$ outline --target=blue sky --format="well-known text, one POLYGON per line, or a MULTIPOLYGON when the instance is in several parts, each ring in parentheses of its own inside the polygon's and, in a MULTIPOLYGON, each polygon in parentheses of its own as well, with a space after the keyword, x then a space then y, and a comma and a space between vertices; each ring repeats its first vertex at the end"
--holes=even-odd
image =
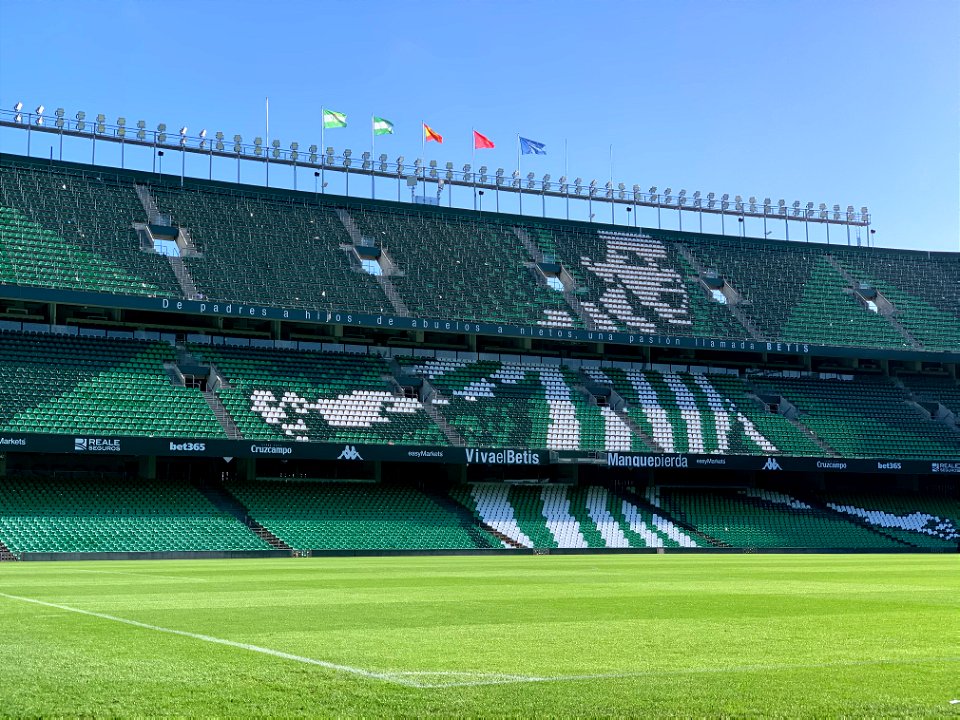
MULTIPOLYGON (((264 132, 264 97, 270 95, 271 138, 320 144, 319 113, 322 106, 348 113, 349 127, 326 133, 327 146, 368 150, 371 113, 393 120, 397 134, 377 140, 378 154, 419 156, 421 119, 446 137, 443 146, 428 146, 428 157, 461 165, 471 160, 472 126, 496 141, 496 149, 478 152, 477 164, 515 169, 517 133, 548 144, 547 157, 524 157, 523 172, 564 174, 564 140, 568 141, 570 177, 609 179, 609 145, 614 145, 614 182, 700 191, 869 207, 880 246, 956 251, 960 242, 960 4, 954 0, 887 1, 595 2, 572 0, 496 2, 291 2, 287 3, 102 1, 94 3, 0 1, 0 106, 8 109, 16 102, 128 119, 241 134, 246 141, 264 132)), ((0 149, 25 153, 22 136, 0 132, 0 149)), ((68 143, 64 158, 89 161, 88 147, 68 143)), ((47 155, 50 136, 32 145, 33 154, 47 155)), ((707 219, 703 230, 720 232, 719 220, 707 219)), ((232 165, 216 170, 224 178, 236 177, 232 165)), ((149 168, 150 158, 133 156, 134 164, 149 168)), ((657 215, 646 212, 640 222, 655 225, 657 215)), ((281 171, 271 182, 290 184, 281 171)), ((675 216, 664 217, 664 226, 676 226, 675 216)), ((205 175, 205 163, 187 169, 205 175)), ((747 234, 763 235, 756 223, 747 234)), ((810 239, 823 240, 821 228, 810 239)))

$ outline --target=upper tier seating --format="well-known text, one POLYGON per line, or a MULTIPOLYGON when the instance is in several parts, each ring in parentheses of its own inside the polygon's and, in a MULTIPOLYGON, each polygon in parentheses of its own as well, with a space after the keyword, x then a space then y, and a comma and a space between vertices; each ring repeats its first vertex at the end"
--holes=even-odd
POLYGON ((210 299, 293 307, 346 309, 373 313, 392 312, 391 304, 374 277, 362 271, 341 246, 349 246, 352 241, 334 208, 313 201, 312 196, 284 197, 206 187, 192 182, 185 188, 151 187, 161 211, 169 212, 176 224, 186 226, 201 256, 185 256, 184 261, 202 294, 210 299))
POLYGON ((164 361, 174 361, 174 349, 165 343, 120 339, 36 334, 0 333, 0 428, 8 432, 83 434, 101 434, 180 437, 225 437, 222 427, 198 390, 172 385, 163 367, 164 361))
POLYGON ((648 229, 631 229, 388 203, 187 179, 184 187, 143 173, 42 162, 3 154, 0 165, 0 283, 177 297, 184 295, 165 257, 141 250, 132 224, 148 220, 134 185, 140 183, 152 194, 157 208, 187 230, 198 254, 185 253, 182 261, 203 298, 229 302, 375 313, 404 312, 425 317, 734 339, 755 335, 766 340, 887 348, 921 347, 933 350, 960 349, 960 256, 818 245, 648 229), (712 301, 697 276, 699 271, 716 271, 739 293, 742 301, 734 307, 712 301), (351 248, 357 242, 374 243, 390 260, 387 274, 379 278, 364 272, 351 248), (872 284, 895 306, 892 319, 866 309, 852 292, 855 285, 872 284), (565 293, 548 287, 532 264, 537 255, 562 264, 568 284, 565 293))
POLYGON ((132 181, 119 180, 110 172, 70 170, 53 166, 49 168, 9 161, 6 155, 0 163, 0 282, 126 294, 180 297, 182 292, 166 259, 154 253, 142 252, 133 222, 146 222, 146 215, 138 198, 132 181))
POLYGON ((800 421, 845 457, 960 458, 960 433, 924 416, 921 410, 909 402, 906 392, 885 377, 860 377, 855 380, 768 376, 751 375, 751 383, 767 392, 787 397, 801 412, 800 421))
POLYGON ((771 242, 711 235, 694 236, 675 232, 650 230, 652 237, 684 244, 706 270, 717 272, 741 294, 743 300, 737 307, 749 318, 764 338, 793 342, 819 343, 833 345, 865 345, 877 347, 902 347, 910 344, 884 318, 863 308, 849 290, 847 281, 828 261, 822 248, 799 243, 771 242))
POLYGON ((480 528, 465 526, 458 515, 412 487, 361 483, 273 482, 252 482, 231 484, 230 490, 249 510, 251 516, 292 547, 299 549, 466 549, 500 547, 500 543, 480 528))
POLYGON ((912 253, 908 255, 889 252, 871 253, 840 251, 837 255, 840 263, 858 280, 875 288, 896 306, 895 316, 925 348, 956 351, 960 346, 960 258, 952 255, 912 253))
POLYGON ((191 345, 194 354, 215 365, 230 385, 218 390, 218 394, 244 437, 250 439, 447 445, 446 437, 425 413, 418 399, 403 397, 383 378, 391 372, 387 362, 381 357, 349 354, 191 345))
POLYGON ((36 478, 8 478, 0 481, 0 540, 16 555, 26 552, 121 552, 227 550, 268 550, 272 547, 231 515, 220 512, 194 487, 185 482, 176 480, 127 482, 116 480, 36 478))
POLYGON ((403 274, 392 278, 410 312, 418 317, 449 318, 521 324, 537 324, 549 321, 552 326, 563 325, 560 318, 568 318, 565 327, 582 326, 570 312, 562 294, 539 284, 528 266, 532 261, 526 254, 511 225, 500 222, 407 209, 390 212, 378 209, 357 207, 349 210, 364 238, 369 238, 386 251, 403 274))

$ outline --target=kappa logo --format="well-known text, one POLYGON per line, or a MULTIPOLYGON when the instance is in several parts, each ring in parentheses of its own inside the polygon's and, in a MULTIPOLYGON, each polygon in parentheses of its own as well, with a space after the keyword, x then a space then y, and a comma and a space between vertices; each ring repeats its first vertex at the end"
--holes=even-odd
POLYGON ((768 457, 762 469, 769 471, 781 471, 783 467, 781 467, 776 459, 772 457, 768 457))
POLYGON ((362 456, 360 455, 355 446, 350 445, 346 445, 344 449, 338 457, 338 459, 349 460, 363 460, 362 456))

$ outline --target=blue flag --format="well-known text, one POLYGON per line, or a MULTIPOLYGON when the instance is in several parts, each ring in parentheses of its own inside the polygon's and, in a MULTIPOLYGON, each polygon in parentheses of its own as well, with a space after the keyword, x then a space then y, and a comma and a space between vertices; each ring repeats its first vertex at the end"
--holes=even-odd
POLYGON ((522 154, 532 154, 543 155, 547 154, 545 149, 545 145, 542 143, 527 139, 519 136, 519 140, 522 154))

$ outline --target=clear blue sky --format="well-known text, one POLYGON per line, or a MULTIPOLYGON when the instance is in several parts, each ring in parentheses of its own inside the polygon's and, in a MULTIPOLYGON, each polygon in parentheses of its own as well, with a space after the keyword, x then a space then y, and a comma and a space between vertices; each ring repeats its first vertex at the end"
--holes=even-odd
MULTIPOLYGON (((569 141, 569 175, 604 181, 609 177, 608 147, 614 144, 615 182, 700 191, 870 207, 879 246, 956 251, 960 242, 960 2, 953 0, 884 1, 600 2, 565 0, 482 2, 196 2, 0 0, 0 105, 43 105, 129 119, 242 135, 246 141, 263 133, 264 97, 270 96, 271 137, 307 145, 320 140, 319 117, 323 106, 349 114, 349 128, 327 132, 326 144, 359 152, 369 147, 369 115, 377 114, 395 122, 396 135, 378 140, 377 150, 411 159, 419 154, 421 118, 446 137, 443 147, 430 146, 428 157, 461 165, 470 160, 472 126, 495 140, 498 148, 478 153, 477 164, 516 168, 516 133, 548 144, 547 157, 525 157, 523 171, 563 175, 563 140, 569 141)), ((0 133, 4 151, 26 152, 22 136, 0 133)), ((68 147, 65 159, 89 159, 88 149, 68 147)), ((32 147, 35 155, 49 153, 50 137, 32 147)), ((719 231, 719 220, 708 220, 704 230, 719 231)), ((648 212, 640 222, 657 222, 648 212)))

